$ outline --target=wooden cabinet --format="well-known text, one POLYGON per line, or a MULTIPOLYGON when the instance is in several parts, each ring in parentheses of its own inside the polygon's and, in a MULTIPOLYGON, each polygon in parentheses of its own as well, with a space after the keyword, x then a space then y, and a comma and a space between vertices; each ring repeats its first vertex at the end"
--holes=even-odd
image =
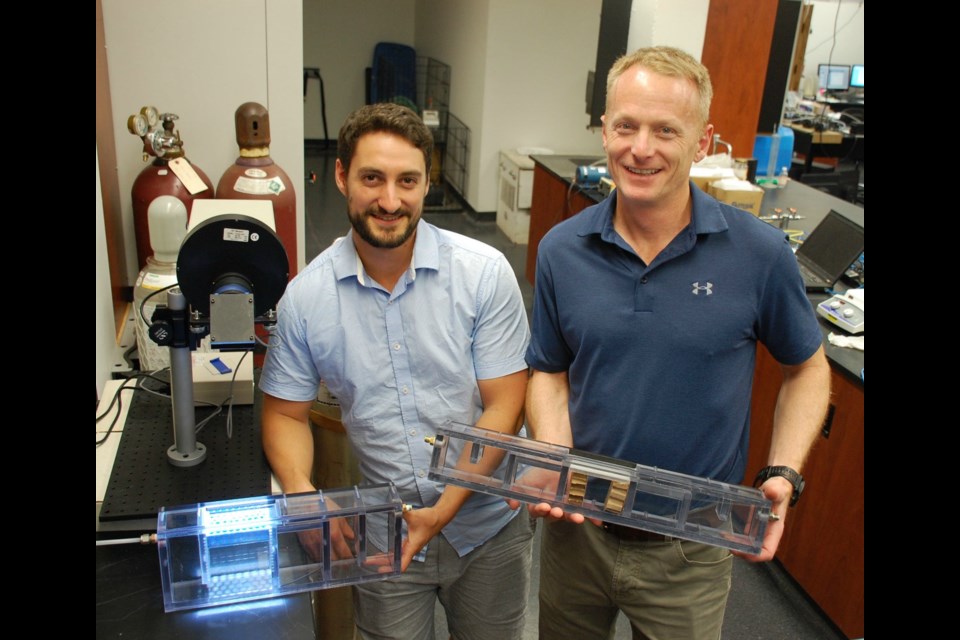
POLYGON ((551 227, 596 203, 575 189, 570 190, 568 181, 563 180, 546 169, 541 164, 536 163, 534 169, 533 194, 530 213, 530 222, 526 269, 526 278, 533 286, 535 279, 537 249, 540 241, 551 227))
MULTIPOLYGON (((803 496, 789 514, 776 558, 848 638, 864 637, 864 393, 862 384, 835 367, 832 373, 832 393, 830 413, 803 471, 807 485, 803 496)), ((750 450, 746 480, 750 481, 765 464, 771 438, 771 429, 777 393, 782 379, 779 366, 761 345, 758 350, 752 407, 750 450)))

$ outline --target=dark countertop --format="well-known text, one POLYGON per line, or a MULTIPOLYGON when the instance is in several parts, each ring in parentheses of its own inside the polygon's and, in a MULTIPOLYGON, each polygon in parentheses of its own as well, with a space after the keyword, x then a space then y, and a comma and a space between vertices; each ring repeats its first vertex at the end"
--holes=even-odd
MULTIPOLYGON (((233 407, 234 434, 227 438, 222 419, 205 428, 200 439, 208 448, 208 458, 200 467, 182 468, 170 465, 164 452, 170 443, 170 401, 141 391, 123 401, 130 402, 103 506, 108 515, 98 510, 97 539, 138 537, 142 533, 156 531, 158 506, 262 495, 270 492, 270 471, 262 452, 259 419, 262 394, 255 389, 255 404, 233 407)), ((96 638, 151 639, 195 638, 209 640, 298 640, 314 637, 314 617, 311 592, 235 604, 165 613, 157 544, 96 546, 96 638)), ((196 411, 200 419, 211 411, 202 408, 196 411)), ((147 384, 159 391, 164 385, 147 384)))
MULTIPOLYGON (((589 165, 596 161, 605 160, 605 156, 584 154, 585 155, 536 155, 530 156, 535 163, 540 165, 555 177, 569 184, 573 182, 577 167, 583 165, 589 165)), ((606 197, 595 188, 580 189, 586 197, 598 203, 606 197)))
POLYGON ((313 610, 310 593, 186 611, 164 612, 157 545, 128 544, 96 547, 96 638, 111 638, 159 640, 185 638, 236 640, 299 640, 315 637, 313 610))
MULTIPOLYGON (((864 227, 864 209, 796 181, 792 179, 784 189, 765 190, 761 207, 761 214, 768 215, 776 208, 787 210, 794 207, 803 219, 790 221, 789 228, 809 233, 833 209, 864 227)), ((827 337, 836 327, 818 316, 820 327, 824 337, 824 347, 828 358, 835 367, 854 380, 861 381, 864 367, 864 352, 853 349, 837 347, 827 342, 827 337)), ((603 156, 575 155, 531 155, 534 162, 562 181, 569 183, 573 180, 577 166, 603 159, 603 156)), ((594 188, 581 191, 584 195, 596 202, 602 201, 606 197, 594 188)), ((809 297, 813 306, 830 297, 825 293, 811 293, 809 297)), ((838 285, 838 289, 847 289, 838 285)))

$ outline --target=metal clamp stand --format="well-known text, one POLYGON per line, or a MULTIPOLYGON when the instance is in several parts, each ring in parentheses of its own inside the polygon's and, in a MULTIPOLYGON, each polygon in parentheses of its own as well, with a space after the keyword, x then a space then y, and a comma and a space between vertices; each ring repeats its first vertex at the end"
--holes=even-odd
POLYGON ((195 414, 193 392, 192 360, 190 346, 190 330, 187 318, 187 302, 179 287, 168 290, 167 310, 159 309, 153 318, 153 324, 150 329, 151 338, 159 344, 169 346, 171 367, 170 373, 175 443, 167 449, 168 461, 177 467, 191 467, 199 464, 205 459, 207 452, 206 446, 196 440, 195 414))

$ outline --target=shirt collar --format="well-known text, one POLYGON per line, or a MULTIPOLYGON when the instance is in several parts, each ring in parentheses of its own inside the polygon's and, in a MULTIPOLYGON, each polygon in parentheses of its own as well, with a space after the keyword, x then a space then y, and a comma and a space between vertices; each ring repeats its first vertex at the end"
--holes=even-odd
MULTIPOLYGON (((692 205, 692 224, 696 234, 706 234, 723 232, 728 229, 728 224, 722 213, 719 202, 702 191, 695 184, 690 182, 692 205)), ((602 239, 610 241, 616 236, 613 227, 613 216, 616 206, 617 191, 615 189, 596 209, 593 215, 584 217, 581 222, 578 235, 583 236, 594 234, 600 235, 602 239)))
MULTIPOLYGON (((407 271, 410 282, 416 279, 416 269, 423 268, 437 270, 439 266, 439 245, 436 228, 421 219, 418 224, 417 232, 411 264, 407 271)), ((354 232, 351 228, 347 235, 337 240, 334 250, 333 260, 335 276, 339 280, 355 277, 362 286, 368 286, 365 271, 354 243, 354 232)))

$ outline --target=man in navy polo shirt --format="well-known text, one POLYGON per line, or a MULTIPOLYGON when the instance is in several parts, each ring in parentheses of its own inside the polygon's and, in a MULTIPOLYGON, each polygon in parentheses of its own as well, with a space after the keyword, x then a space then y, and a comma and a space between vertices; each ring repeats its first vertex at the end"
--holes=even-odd
MULTIPOLYGON (((527 420, 537 439, 680 472, 732 483, 742 482, 747 456, 751 391, 757 342, 762 342, 781 365, 784 377, 774 420, 768 477, 761 487, 781 519, 768 527, 759 561, 773 558, 782 533, 784 517, 805 459, 825 415, 829 394, 829 367, 823 354, 821 334, 784 234, 747 213, 705 195, 688 181, 691 165, 705 156, 714 131, 708 120, 712 89, 707 69, 685 52, 666 47, 641 49, 616 61, 608 78, 602 140, 617 189, 607 200, 554 227, 539 245, 532 339, 525 358, 533 370, 527 393, 527 420)), ((598 527, 543 503, 533 510, 552 519, 544 529, 541 564, 540 637, 607 638, 620 610, 630 619, 636 638, 719 638, 733 564, 728 550, 614 526, 598 527)))

